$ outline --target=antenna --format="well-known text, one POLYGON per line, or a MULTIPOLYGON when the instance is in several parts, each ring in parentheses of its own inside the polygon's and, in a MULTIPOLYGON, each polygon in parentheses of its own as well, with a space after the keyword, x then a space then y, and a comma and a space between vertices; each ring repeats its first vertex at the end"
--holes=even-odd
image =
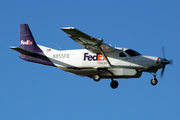
POLYGON ((60 50, 61 52, 61 49, 58 45, 58 47, 60 50))

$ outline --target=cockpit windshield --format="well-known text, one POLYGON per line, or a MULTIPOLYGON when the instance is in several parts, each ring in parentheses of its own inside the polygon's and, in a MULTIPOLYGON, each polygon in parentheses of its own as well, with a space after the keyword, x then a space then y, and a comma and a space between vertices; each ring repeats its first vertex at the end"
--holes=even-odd
POLYGON ((142 55, 141 54, 131 49, 129 49, 127 50, 124 51, 131 57, 136 56, 142 55))

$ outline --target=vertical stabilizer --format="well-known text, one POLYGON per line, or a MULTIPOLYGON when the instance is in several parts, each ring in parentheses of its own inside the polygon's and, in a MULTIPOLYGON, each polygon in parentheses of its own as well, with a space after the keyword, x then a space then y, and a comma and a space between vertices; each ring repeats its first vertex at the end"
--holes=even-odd
POLYGON ((29 24, 20 24, 20 48, 16 47, 9 47, 12 49, 20 53, 18 56, 22 59, 28 61, 42 64, 47 65, 54 66, 54 65, 49 59, 38 46, 35 41, 30 29, 28 25, 29 24))
POLYGON ((20 48, 33 52, 42 52, 42 50, 38 47, 36 43, 29 27, 28 24, 20 24, 20 48))

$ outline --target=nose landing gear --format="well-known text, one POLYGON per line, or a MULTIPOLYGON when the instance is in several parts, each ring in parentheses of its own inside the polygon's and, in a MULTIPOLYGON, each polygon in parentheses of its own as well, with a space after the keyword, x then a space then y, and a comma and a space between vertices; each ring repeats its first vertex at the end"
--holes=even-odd
POLYGON ((154 77, 151 79, 151 83, 154 87, 158 82, 158 80, 156 78, 156 74, 153 74, 154 77))
POLYGON ((155 78, 152 78, 151 81, 151 83, 153 86, 157 84, 158 82, 159 81, 155 78))

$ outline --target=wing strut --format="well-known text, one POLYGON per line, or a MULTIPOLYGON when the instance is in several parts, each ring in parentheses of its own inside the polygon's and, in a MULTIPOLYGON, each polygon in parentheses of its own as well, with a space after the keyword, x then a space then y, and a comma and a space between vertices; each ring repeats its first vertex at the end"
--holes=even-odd
POLYGON ((112 66, 109 60, 106 56, 106 55, 100 46, 101 45, 97 45, 97 46, 100 50, 102 54, 108 63, 111 68, 112 66))

